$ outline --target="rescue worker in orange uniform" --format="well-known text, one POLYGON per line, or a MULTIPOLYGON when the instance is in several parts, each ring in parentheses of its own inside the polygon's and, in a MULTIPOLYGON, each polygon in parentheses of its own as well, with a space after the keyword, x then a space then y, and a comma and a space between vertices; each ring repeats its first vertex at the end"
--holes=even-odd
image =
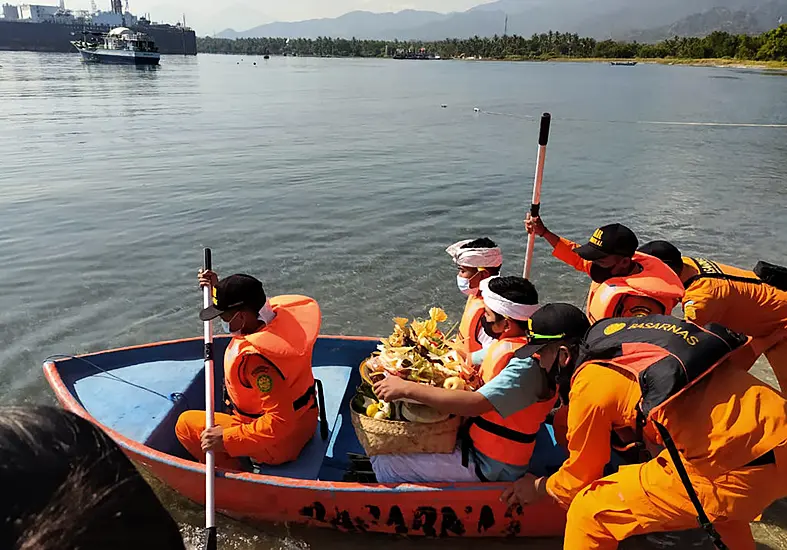
POLYGON ((501 250, 493 241, 487 238, 458 241, 445 250, 452 258, 458 270, 457 285, 461 293, 468 297, 458 331, 459 352, 471 363, 479 366, 482 359, 480 355, 473 358, 473 354, 489 347, 500 335, 493 332, 484 314, 484 302, 480 295, 479 286, 482 281, 499 274, 503 259, 501 250))
POLYGON ((561 396, 568 392, 568 459, 557 473, 547 478, 526 475, 500 496, 506 502, 526 504, 550 497, 568 509, 564 549, 611 550, 630 536, 693 528, 699 523, 716 542, 720 538, 729 550, 755 550, 749 523, 774 501, 787 495, 787 402, 777 392, 748 373, 748 361, 740 361, 741 354, 746 355, 746 338, 719 325, 700 326, 665 315, 603 320, 592 327, 582 342, 563 338, 559 323, 537 325, 533 318, 531 342, 553 341, 540 351, 542 363, 557 369, 561 396), (611 433, 622 430, 635 434, 634 444, 662 444, 667 447, 645 463, 622 466, 615 474, 603 477, 603 469, 609 458, 611 433))
MULTIPOLYGON (((466 482, 514 480, 527 473, 535 444, 547 415, 551 410, 556 398, 554 381, 548 378, 534 355, 539 348, 529 346, 525 334, 528 318, 537 312, 537 292, 530 282, 520 277, 495 277, 482 281, 480 288, 487 319, 502 336, 488 348, 480 370, 485 385, 475 392, 433 387, 390 376, 375 384, 374 393, 386 402, 408 399, 427 405, 445 414, 453 414, 474 419, 461 440, 466 445, 452 454, 381 455, 370 457, 378 481, 386 483, 401 482, 466 482)), ((582 322, 574 331, 582 335, 589 325, 582 314, 582 322)))
POLYGON ((787 391, 787 290, 778 288, 760 278, 755 272, 726 265, 702 258, 683 257, 678 248, 666 241, 654 241, 641 247, 639 251, 659 258, 672 268, 681 279, 686 289, 683 301, 684 318, 701 325, 714 322, 755 338, 752 344, 753 362, 763 351, 773 369, 782 391, 787 391))
POLYGON ((638 242, 636 235, 628 228, 620 224, 607 225, 596 230, 588 243, 582 246, 558 236, 547 229, 540 217, 529 217, 525 222, 527 231, 545 238, 554 250, 552 255, 581 272, 589 274, 593 281, 587 299, 586 311, 591 323, 606 318, 640 316, 652 314, 670 314, 683 297, 683 286, 679 278, 659 259, 637 252, 638 242))
POLYGON ((220 317, 224 330, 233 336, 224 354, 224 387, 228 414, 215 413, 215 427, 205 430, 205 411, 187 411, 181 414, 175 428, 177 438, 191 455, 203 461, 206 450, 213 450, 217 467, 241 469, 240 457, 248 457, 256 463, 275 465, 294 460, 314 434, 318 423, 315 384, 311 368, 313 348, 319 332, 321 316, 317 302, 305 296, 285 295, 267 299, 261 282, 248 275, 233 275, 219 281, 213 272, 201 271, 199 275, 200 286, 211 284, 213 288, 213 305, 200 312, 200 319, 205 321, 220 317))

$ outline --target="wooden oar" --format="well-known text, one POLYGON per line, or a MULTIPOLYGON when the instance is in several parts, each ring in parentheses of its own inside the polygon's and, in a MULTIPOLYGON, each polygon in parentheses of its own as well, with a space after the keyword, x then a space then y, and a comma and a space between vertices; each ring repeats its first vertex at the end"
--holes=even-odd
MULTIPOLYGON (((215 522, 215 501, 214 488, 215 466, 214 452, 211 450, 206 453, 205 516, 205 528, 202 550, 217 550, 217 536, 215 522)), ((205 398, 206 430, 214 427, 214 366, 212 321, 204 321, 204 358, 205 380, 205 398)), ((203 289, 203 309, 212 305, 212 285, 205 285, 203 289)), ((204 248, 204 270, 212 270, 212 257, 210 248, 204 248)))
MULTIPOLYGON (((538 217, 540 208, 540 199, 546 153, 551 121, 551 114, 545 112, 541 118, 538 145, 538 152, 533 191, 530 210, 531 217, 538 217)), ((523 277, 528 279, 530 274, 532 263, 536 234, 529 234, 524 266, 523 277)))

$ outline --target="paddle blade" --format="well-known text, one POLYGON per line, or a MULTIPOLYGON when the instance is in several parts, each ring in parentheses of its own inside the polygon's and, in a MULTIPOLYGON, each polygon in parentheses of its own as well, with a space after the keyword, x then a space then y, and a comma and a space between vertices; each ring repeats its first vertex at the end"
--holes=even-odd
POLYGON ((215 525, 214 527, 206 528, 203 534, 203 539, 202 543, 201 550, 217 550, 217 533, 215 525))

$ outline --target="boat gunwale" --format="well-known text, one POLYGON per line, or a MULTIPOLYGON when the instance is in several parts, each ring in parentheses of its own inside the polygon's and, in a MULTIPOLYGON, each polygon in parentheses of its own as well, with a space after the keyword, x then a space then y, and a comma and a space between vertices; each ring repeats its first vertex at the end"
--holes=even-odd
MULTIPOLYGON (((135 345, 71 356, 67 358, 47 360, 43 364, 44 375, 60 404, 67 410, 82 417, 103 430, 124 449, 138 456, 143 464, 145 459, 205 476, 205 465, 164 453, 135 440, 129 438, 101 423, 86 410, 67 387, 60 374, 57 364, 59 362, 82 358, 87 358, 111 353, 150 348, 202 340, 201 336, 135 345)), ((234 481, 274 486, 281 488, 333 492, 384 493, 398 494, 447 491, 452 492, 496 491, 502 493, 510 484, 495 482, 461 483, 411 483, 391 484, 306 480, 263 474, 216 470, 216 477, 234 481)), ((327 339, 357 341, 376 341, 380 338, 360 336, 320 335, 319 339, 327 339)), ((220 336, 217 338, 229 338, 229 336, 220 336)))

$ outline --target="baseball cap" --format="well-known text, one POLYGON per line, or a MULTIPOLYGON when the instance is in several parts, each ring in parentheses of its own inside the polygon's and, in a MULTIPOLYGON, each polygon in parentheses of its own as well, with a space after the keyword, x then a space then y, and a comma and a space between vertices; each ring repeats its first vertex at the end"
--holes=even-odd
POLYGON ((574 250, 574 252, 584 259, 590 261, 595 261, 600 259, 609 255, 615 255, 627 257, 633 256, 639 246, 637 238, 633 231, 621 224, 616 223, 601 227, 595 230, 588 243, 574 250))
POLYGON ((658 258, 679 274, 682 270, 683 262, 682 255, 679 249, 667 241, 658 240, 647 243, 638 249, 639 252, 658 258))
POLYGON ((549 342, 573 338, 583 338, 591 326, 585 314, 574 305, 565 303, 551 303, 543 306, 531 316, 528 322, 528 336, 531 344, 548 344, 549 342))
POLYGON ((202 321, 212 320, 227 311, 246 306, 253 309, 260 309, 266 303, 266 296, 261 282, 252 276, 241 274, 235 274, 220 280, 213 289, 212 305, 202 310, 199 316, 202 321))

